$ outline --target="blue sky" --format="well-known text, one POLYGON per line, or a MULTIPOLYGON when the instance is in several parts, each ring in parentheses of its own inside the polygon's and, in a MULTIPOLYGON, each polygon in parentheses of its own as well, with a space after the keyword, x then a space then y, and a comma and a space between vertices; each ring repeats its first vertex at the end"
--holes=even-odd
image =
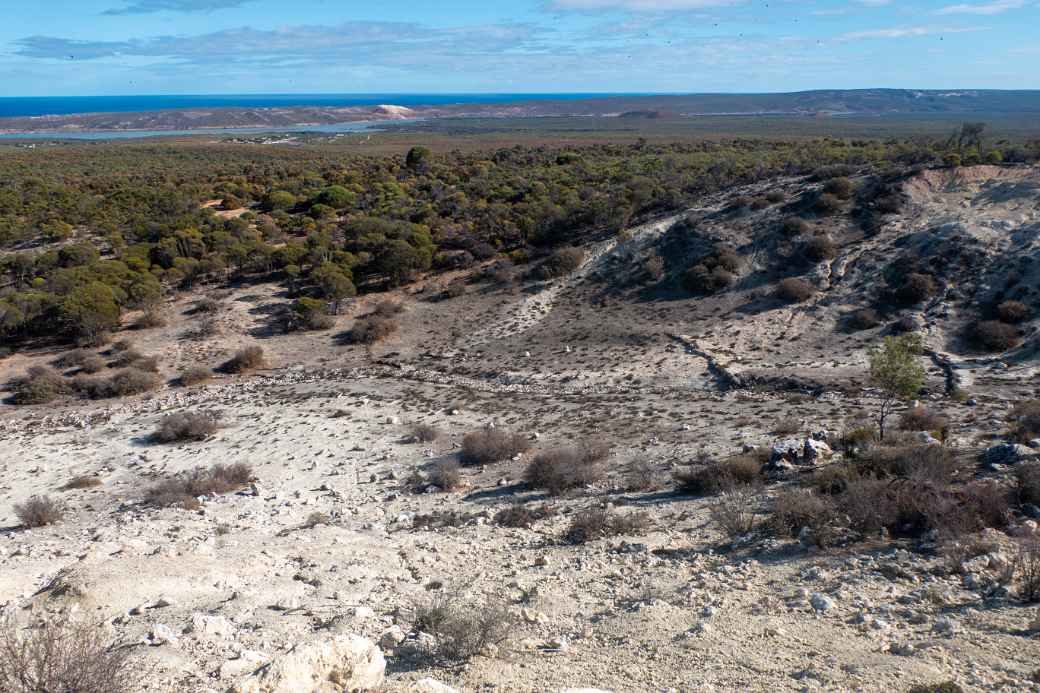
POLYGON ((1040 88, 1040 0, 960 0, 904 2, 893 0, 382 0, 38 0, 4 0, 0 36, 0 95, 60 95, 297 92, 771 92, 821 88, 1040 88))

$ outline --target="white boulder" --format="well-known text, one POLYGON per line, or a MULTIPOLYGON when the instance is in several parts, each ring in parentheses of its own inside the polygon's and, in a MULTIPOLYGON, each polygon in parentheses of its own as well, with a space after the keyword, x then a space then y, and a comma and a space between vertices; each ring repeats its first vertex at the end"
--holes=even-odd
POLYGON ((373 690, 383 683, 386 663, 380 649, 368 639, 355 635, 340 635, 332 638, 298 644, 289 651, 229 688, 229 693, 341 693, 373 690))

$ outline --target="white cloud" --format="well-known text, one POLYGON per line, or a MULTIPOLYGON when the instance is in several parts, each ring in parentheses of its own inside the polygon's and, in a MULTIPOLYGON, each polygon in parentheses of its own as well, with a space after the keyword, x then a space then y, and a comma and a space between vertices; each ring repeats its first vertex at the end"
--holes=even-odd
POLYGON ((933 26, 914 26, 912 27, 899 27, 851 32, 835 37, 839 41, 849 41, 867 39, 887 39, 908 38, 935 35, 962 33, 980 30, 978 28, 941 27, 933 26))
POLYGON ((944 7, 938 10, 937 14, 943 15, 960 14, 987 15, 995 15, 1009 10, 1018 9, 1025 5, 1025 0, 993 0, 995 1, 984 3, 963 3, 944 7))

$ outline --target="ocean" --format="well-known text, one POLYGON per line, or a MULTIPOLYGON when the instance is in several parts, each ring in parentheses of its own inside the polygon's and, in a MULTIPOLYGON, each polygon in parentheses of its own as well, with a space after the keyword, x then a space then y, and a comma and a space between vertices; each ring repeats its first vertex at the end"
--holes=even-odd
POLYGON ((14 117, 104 112, 136 112, 192 108, 210 108, 314 106, 338 107, 389 104, 407 106, 467 103, 489 104, 539 100, 570 100, 616 96, 641 96, 650 94, 592 93, 540 94, 530 93, 460 94, 286 94, 166 95, 89 96, 0 97, 0 118, 14 117))

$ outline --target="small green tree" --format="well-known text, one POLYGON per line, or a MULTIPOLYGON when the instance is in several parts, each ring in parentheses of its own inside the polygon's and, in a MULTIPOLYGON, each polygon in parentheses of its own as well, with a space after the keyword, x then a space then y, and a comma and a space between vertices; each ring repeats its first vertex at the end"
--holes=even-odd
POLYGON ((869 353, 871 382, 883 391, 882 401, 877 415, 879 436, 883 441, 885 433, 885 421, 899 402, 913 398, 924 385, 925 371, 917 359, 922 351, 922 340, 920 335, 915 333, 908 333, 895 337, 886 337, 882 343, 871 349, 869 353))
POLYGON ((323 296, 331 301, 333 314, 338 314, 340 305, 343 299, 355 296, 357 292, 350 276, 338 267, 330 263, 325 263, 312 272, 312 278, 320 287, 323 296))
POLYGON ((409 151, 406 156, 405 166, 414 171, 421 171, 426 167, 431 154, 428 148, 421 146, 414 146, 409 151))
POLYGON ((61 303, 60 310, 63 321, 69 333, 84 344, 94 345, 102 343, 104 334, 118 327, 120 323, 120 310, 111 288, 100 282, 95 281, 79 287, 70 292, 61 303))

